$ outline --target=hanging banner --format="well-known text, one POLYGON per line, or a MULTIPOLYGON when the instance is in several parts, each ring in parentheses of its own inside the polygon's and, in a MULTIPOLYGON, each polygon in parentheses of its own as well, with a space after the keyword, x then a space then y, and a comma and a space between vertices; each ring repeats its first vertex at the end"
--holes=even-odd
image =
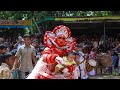
POLYGON ((0 28, 30 28, 30 26, 0 26, 0 28))
POLYGON ((10 20, 0 20, 0 26, 31 26, 32 24, 31 20, 16 20, 18 21, 10 20))
POLYGON ((97 20, 120 20, 120 16, 106 16, 104 17, 55 17, 55 21, 84 21, 97 20))

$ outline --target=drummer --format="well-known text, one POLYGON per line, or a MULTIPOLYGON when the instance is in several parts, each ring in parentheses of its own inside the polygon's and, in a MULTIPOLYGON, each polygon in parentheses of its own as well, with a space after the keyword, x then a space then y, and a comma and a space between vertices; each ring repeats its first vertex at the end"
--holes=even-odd
MULTIPOLYGON (((89 57, 89 61, 91 59, 95 60, 96 54, 96 50, 97 49, 93 48, 92 49, 90 52, 89 57)), ((91 76, 95 76, 96 75, 94 67, 93 70, 87 73, 91 76)))
POLYGON ((80 75, 80 79, 88 79, 88 75, 86 69, 86 59, 84 54, 82 50, 83 50, 83 47, 82 46, 76 45, 75 50, 78 54, 77 60, 79 61, 80 75), (82 47, 82 49, 78 49, 81 47, 82 47))

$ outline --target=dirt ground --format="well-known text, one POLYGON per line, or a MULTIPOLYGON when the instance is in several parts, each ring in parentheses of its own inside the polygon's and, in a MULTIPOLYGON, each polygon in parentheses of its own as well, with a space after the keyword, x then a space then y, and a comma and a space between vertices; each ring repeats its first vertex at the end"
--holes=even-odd
POLYGON ((106 72, 106 74, 103 69, 102 71, 102 75, 100 71, 101 70, 98 70, 97 75, 93 76, 89 76, 89 79, 120 79, 120 75, 118 73, 118 68, 117 70, 113 70, 112 73, 112 75, 110 72, 106 72))
POLYGON ((90 79, 120 79, 120 76, 116 75, 98 75, 94 76, 88 78, 90 79))

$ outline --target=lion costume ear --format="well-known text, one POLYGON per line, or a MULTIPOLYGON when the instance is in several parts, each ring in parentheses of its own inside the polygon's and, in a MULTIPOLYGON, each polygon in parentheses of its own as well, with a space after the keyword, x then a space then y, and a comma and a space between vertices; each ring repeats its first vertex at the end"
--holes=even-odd
POLYGON ((54 32, 56 36, 60 35, 61 34, 65 36, 67 38, 69 38, 71 36, 71 32, 69 28, 68 27, 63 25, 58 25, 60 26, 55 27, 53 31, 53 34, 54 32))
POLYGON ((54 46, 53 45, 51 41, 51 40, 54 41, 55 41, 55 34, 54 33, 50 31, 46 31, 44 37, 44 42, 45 46, 50 48, 54 46))

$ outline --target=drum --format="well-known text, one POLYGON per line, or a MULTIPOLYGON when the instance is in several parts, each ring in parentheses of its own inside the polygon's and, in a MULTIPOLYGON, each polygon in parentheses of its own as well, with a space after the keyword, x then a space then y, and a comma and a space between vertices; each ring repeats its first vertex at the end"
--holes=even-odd
POLYGON ((101 61, 100 61, 102 65, 103 66, 107 67, 111 67, 112 65, 112 57, 109 55, 103 55, 101 61))
POLYGON ((111 67, 112 65, 112 59, 111 55, 105 54, 101 55, 98 55, 96 59, 98 68, 100 66, 107 67, 111 67))
POLYGON ((86 62, 86 71, 88 72, 92 71, 95 66, 96 66, 96 61, 92 59, 91 59, 87 61, 86 62))

